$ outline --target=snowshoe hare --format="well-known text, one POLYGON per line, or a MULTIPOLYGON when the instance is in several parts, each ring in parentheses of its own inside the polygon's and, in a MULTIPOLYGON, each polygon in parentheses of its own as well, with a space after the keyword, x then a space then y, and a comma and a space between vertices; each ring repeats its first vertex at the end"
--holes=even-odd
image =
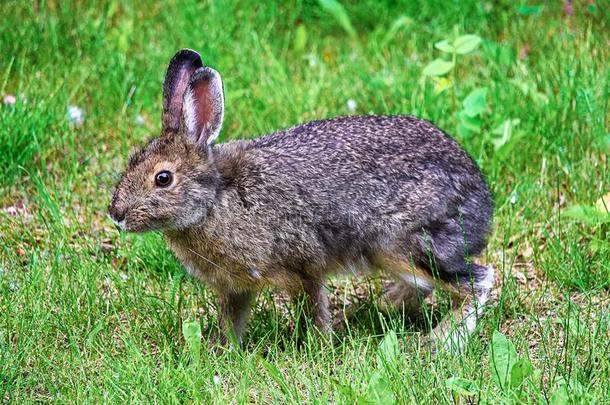
POLYGON ((179 51, 169 64, 163 88, 162 134, 130 157, 127 169, 117 185, 108 212, 119 228, 134 232, 161 230, 174 253, 190 274, 208 283, 220 296, 220 317, 224 332, 241 338, 254 296, 264 287, 273 286, 306 298, 306 311, 320 331, 329 331, 331 322, 324 282, 329 274, 353 267, 384 270, 394 277, 397 284, 387 292, 395 305, 410 305, 413 312, 421 309, 420 300, 438 287, 461 299, 431 333, 436 345, 459 347, 472 332, 494 281, 494 270, 469 259, 482 253, 491 224, 493 205, 490 192, 478 167, 458 143, 429 122, 410 116, 351 116, 311 122, 254 139, 214 144, 223 124, 224 102, 222 79, 216 70, 204 66, 198 53, 187 49, 179 51))

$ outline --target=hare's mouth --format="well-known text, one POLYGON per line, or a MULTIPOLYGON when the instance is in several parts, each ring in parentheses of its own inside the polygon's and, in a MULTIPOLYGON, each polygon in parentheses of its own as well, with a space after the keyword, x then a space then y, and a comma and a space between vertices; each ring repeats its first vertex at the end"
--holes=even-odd
POLYGON ((144 233, 154 231, 162 231, 171 227, 163 220, 151 219, 146 220, 120 221, 122 223, 115 223, 117 227, 124 231, 135 233, 144 233))
POLYGON ((116 228, 123 231, 127 230, 126 226, 126 222, 125 219, 118 221, 116 219, 112 218, 113 223, 114 223, 116 228))
POLYGON ((118 231, 135 232, 141 232, 145 230, 141 230, 137 229, 138 227, 133 224, 127 224, 127 219, 125 218, 120 219, 122 220, 117 220, 117 219, 111 216, 110 217, 115 226, 118 231))

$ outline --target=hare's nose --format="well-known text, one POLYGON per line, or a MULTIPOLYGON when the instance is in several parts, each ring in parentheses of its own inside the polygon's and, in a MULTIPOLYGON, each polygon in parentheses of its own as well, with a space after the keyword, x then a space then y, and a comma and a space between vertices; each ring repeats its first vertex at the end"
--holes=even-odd
POLYGON ((111 216, 112 221, 113 220, 115 227, 118 231, 122 231, 126 229, 125 222, 125 215, 123 215, 119 218, 114 216, 111 216))
POLYGON ((124 222, 126 215, 126 210, 119 210, 114 207, 111 206, 108 213, 110 217, 113 221, 117 229, 120 230, 124 227, 124 222))
POLYGON ((126 214, 123 210, 123 212, 117 212, 113 215, 113 219, 117 222, 122 222, 125 218, 126 214))
POLYGON ((114 206, 110 206, 108 212, 108 213, 112 220, 116 222, 120 222, 124 220, 126 215, 126 210, 119 210, 115 207, 114 206))

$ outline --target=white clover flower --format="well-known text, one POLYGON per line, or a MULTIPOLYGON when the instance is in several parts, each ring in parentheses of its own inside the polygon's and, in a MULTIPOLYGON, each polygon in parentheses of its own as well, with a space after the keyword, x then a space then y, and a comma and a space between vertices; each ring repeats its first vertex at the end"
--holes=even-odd
POLYGON ((138 114, 135 119, 135 123, 136 125, 141 126, 146 124, 146 118, 143 116, 139 114, 138 114))
POLYGON ((347 105, 347 109, 351 112, 355 112, 358 106, 356 101, 352 99, 348 99, 346 105, 347 105))
POLYGON ((308 54, 307 57, 309 64, 310 67, 314 67, 318 65, 318 59, 316 55, 314 54, 308 54))
POLYGON ((214 375, 213 378, 213 382, 215 385, 219 385, 221 381, 220 376, 216 375, 214 375))
POLYGON ((68 120, 71 124, 80 125, 84 122, 84 119, 85 115, 82 109, 74 105, 69 105, 67 110, 68 120))

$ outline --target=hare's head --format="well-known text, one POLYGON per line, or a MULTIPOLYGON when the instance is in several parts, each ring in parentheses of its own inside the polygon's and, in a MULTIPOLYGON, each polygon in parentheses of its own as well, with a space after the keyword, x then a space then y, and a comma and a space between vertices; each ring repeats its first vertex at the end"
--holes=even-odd
POLYGON ((220 178, 213 161, 210 145, 218 135, 223 122, 224 101, 221 77, 216 70, 204 66, 198 54, 190 50, 180 50, 170 62, 163 87, 162 135, 152 140, 140 150, 130 156, 128 166, 117 186, 109 207, 109 214, 117 225, 124 230, 139 232, 162 229, 182 229, 203 222, 215 198, 220 182, 220 178))

